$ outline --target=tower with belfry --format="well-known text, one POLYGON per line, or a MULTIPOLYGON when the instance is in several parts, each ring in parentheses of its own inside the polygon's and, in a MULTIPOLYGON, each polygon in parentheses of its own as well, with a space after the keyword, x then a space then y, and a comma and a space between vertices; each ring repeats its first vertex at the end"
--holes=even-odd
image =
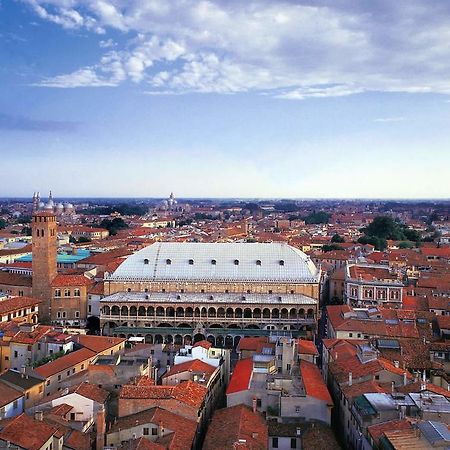
POLYGON ((43 300, 40 309, 40 321, 45 322, 50 322, 50 309, 52 293, 51 288, 51 284, 57 273, 57 227, 56 216, 53 210, 53 201, 50 194, 49 200, 43 209, 39 209, 33 212, 32 219, 32 270, 33 274, 32 281, 32 287, 33 297, 43 300))

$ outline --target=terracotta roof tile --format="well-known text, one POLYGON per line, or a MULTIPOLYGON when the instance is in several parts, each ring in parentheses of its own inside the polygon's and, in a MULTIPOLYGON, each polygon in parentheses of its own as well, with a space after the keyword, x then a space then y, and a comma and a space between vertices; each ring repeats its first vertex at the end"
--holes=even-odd
POLYGON ((262 415, 258 412, 254 413, 248 406, 242 404, 235 406, 218 410, 214 414, 208 429, 203 446, 203 450, 224 450, 236 448, 244 450, 264 450, 268 448, 268 426, 262 415), (241 440, 245 440, 245 444, 235 447, 235 443, 241 440))
POLYGON ((249 389, 253 368, 253 362, 252 358, 247 358, 238 361, 235 367, 233 372, 228 386, 226 392, 227 395, 242 391, 249 389))
POLYGON ((314 364, 310 362, 302 360, 300 363, 300 369, 301 375, 305 388, 307 395, 321 400, 326 402, 330 405, 333 405, 333 402, 323 378, 318 367, 314 364))

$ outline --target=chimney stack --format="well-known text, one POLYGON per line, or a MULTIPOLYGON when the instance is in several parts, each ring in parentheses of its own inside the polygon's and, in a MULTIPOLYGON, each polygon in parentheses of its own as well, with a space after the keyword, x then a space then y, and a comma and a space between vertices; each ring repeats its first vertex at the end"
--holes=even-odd
POLYGON ((97 413, 96 428, 97 428, 96 441, 96 450, 103 450, 105 445, 105 435, 106 429, 105 414, 105 410, 104 405, 100 405, 100 407, 97 413))
POLYGON ((252 409, 255 414, 257 410, 257 401, 256 397, 253 397, 252 402, 252 409))
POLYGON ((352 386, 352 372, 349 372, 348 377, 348 385, 351 386, 352 386))
POLYGON ((406 370, 403 374, 403 385, 405 386, 407 383, 407 375, 406 370))
POLYGON ((43 421, 43 411, 39 410, 40 411, 35 411, 35 412, 34 416, 35 420, 39 421, 43 421))

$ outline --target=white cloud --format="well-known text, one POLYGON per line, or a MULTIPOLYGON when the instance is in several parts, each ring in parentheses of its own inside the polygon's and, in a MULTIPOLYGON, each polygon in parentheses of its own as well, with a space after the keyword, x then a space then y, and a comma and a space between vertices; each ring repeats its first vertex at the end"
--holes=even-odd
POLYGON ((374 122, 385 123, 390 123, 401 122, 406 120, 405 117, 387 117, 385 118, 378 118, 374 120, 374 122))
MULTIPOLYGON (((108 53, 100 62, 93 62, 73 74, 59 75, 45 81, 47 86, 53 83, 62 88, 65 79, 72 88, 72 80, 80 72, 91 72, 92 85, 116 84, 128 80, 160 92, 217 92, 222 93, 256 91, 289 99, 340 96, 369 91, 428 92, 450 93, 450 47, 450 8, 445 1, 411 0, 407 2, 388 2, 376 1, 365 4, 349 0, 283 1, 255 0, 243 3, 236 0, 78 0, 23 0, 32 6, 39 17, 69 29, 85 29, 98 33, 116 29, 127 34, 128 42, 116 52, 113 64, 108 53)), ((112 39, 105 39, 102 48, 111 48, 112 39)))

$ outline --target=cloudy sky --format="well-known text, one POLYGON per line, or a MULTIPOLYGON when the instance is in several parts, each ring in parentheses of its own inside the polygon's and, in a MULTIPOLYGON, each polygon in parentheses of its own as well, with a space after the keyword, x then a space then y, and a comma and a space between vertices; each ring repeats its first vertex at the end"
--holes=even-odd
POLYGON ((329 197, 450 198, 450 3, 446 0, 283 0, 209 0, 0 0, 0 165, 2 177, 0 196, 27 195, 52 188, 58 196, 164 196, 173 190, 178 197, 329 197))

